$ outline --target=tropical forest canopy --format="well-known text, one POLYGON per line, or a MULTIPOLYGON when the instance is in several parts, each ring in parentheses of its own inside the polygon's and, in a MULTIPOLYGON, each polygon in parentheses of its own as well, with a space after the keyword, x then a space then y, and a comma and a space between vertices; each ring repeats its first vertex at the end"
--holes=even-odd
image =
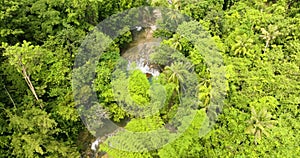
MULTIPOLYGON (((1 0, 0 5, 0 95, 0 157, 100 157, 104 155, 110 157, 159 157, 163 158, 176 157, 300 157, 300 114, 300 2, 292 0, 249 0, 245 1, 233 0, 112 0, 1 0), (151 54, 150 66, 160 72, 158 76, 146 73, 136 68, 139 64, 133 64, 128 70, 128 62, 122 58, 130 47, 136 44, 140 28, 129 28, 135 19, 130 16, 115 20, 123 21, 123 28, 103 22, 103 27, 97 25, 104 20, 119 13, 142 6, 169 8, 162 10, 163 20, 155 24, 159 27, 149 35, 161 39, 161 45, 155 48, 151 54), (110 41, 105 34, 96 34, 106 46, 99 58, 92 58, 99 50, 84 42, 90 31, 96 28, 102 32, 107 31, 106 26, 112 32, 120 30, 120 35, 110 41), (212 54, 218 51, 224 65, 216 67, 207 63, 204 53, 212 54), (76 62, 83 49, 95 53, 90 56, 92 60, 84 59, 76 62), (123 129, 134 132, 160 131, 149 136, 122 133, 123 129), (118 125, 117 130, 112 130, 104 125, 108 119, 118 125), (96 151, 91 144, 99 137, 106 137, 98 145, 96 151), (167 143, 162 138, 170 133, 172 141, 167 143), (97 63, 93 71, 87 71, 91 62, 97 63), (110 136, 100 134, 99 130, 106 129, 110 136), (224 82, 215 78, 220 76, 224 70, 224 82), (200 34, 196 37, 192 28, 197 28, 200 34), (221 82, 224 86, 224 94, 222 88, 214 84, 221 82), (111 142, 118 142, 115 148, 111 147, 111 142), (221 103, 216 95, 224 98, 221 103), (74 97, 80 98, 80 102, 75 101, 74 97), (177 13, 182 14, 184 18, 178 17, 177 13), (119 130, 121 134, 111 134, 119 130), (91 102, 94 95, 97 101, 91 102), (196 44, 193 40, 202 41, 196 44)), ((153 15, 155 10, 147 9, 145 14, 153 15)), ((217 62, 215 55, 212 63, 217 62)))

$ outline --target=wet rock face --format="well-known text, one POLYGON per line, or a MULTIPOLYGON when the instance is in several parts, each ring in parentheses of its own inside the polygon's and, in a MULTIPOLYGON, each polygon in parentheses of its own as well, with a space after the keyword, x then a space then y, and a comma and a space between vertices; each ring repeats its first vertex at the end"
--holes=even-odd
POLYGON ((148 73, 146 73, 146 76, 148 79, 152 77, 152 74, 148 73))

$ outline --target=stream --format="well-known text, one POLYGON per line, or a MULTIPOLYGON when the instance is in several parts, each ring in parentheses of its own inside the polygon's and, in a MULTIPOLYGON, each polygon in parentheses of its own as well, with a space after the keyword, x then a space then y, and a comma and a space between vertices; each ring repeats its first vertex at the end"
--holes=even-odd
POLYGON ((130 43, 126 50, 123 51, 122 56, 122 57, 128 61, 127 71, 128 71, 134 62, 139 70, 140 70, 148 76, 156 76, 160 75, 158 70, 154 68, 154 66, 150 64, 150 54, 155 50, 154 48, 160 45, 161 39, 153 37, 153 33, 156 29, 156 25, 152 25, 152 26, 148 28, 144 28, 138 27, 138 29, 133 31, 135 32, 134 33, 133 42, 130 43))
MULTIPOLYGON (((147 78, 151 78, 153 76, 157 76, 160 74, 159 70, 154 67, 156 66, 151 65, 150 60, 150 54, 154 52, 155 48, 156 47, 160 45, 161 39, 159 38, 155 38, 153 37, 153 33, 156 29, 155 21, 151 21, 151 22, 148 21, 148 25, 150 22, 150 27, 146 27, 138 26, 133 30, 131 30, 131 31, 133 35, 133 40, 130 44, 129 43, 125 49, 121 50, 121 57, 128 61, 127 67, 127 71, 131 69, 133 64, 135 64, 135 69, 138 69, 142 71, 147 77, 147 78)), ((107 155, 105 153, 101 153, 101 154, 97 152, 100 144, 105 141, 108 137, 112 136, 118 132, 118 131, 123 130, 123 128, 130 120, 131 119, 127 118, 118 123, 116 123, 116 126, 112 127, 102 127, 102 132, 100 133, 107 133, 104 135, 100 136, 92 143, 90 149, 95 152, 94 153, 94 157, 98 157, 96 155, 100 154, 100 157, 105 156, 107 155), (107 132, 103 132, 104 129, 107 132)), ((153 14, 158 14, 158 18, 161 10, 157 10, 159 11, 153 14)))

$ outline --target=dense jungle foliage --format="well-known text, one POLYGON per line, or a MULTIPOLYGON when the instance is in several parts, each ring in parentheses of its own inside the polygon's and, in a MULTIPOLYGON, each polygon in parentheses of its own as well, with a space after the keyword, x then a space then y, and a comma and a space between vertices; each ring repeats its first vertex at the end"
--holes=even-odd
MULTIPOLYGON (((135 0, 0 0, 0 118, 0 157, 128 157, 159 157, 164 158, 185 157, 300 157, 300 43, 300 2, 292 0, 135 0), (106 117, 117 123, 125 119, 131 119, 124 128, 131 131, 150 131, 167 124, 177 110, 183 110, 178 107, 181 101, 180 96, 186 83, 198 90, 200 95, 193 97, 187 95, 185 103, 195 99, 201 103, 191 106, 197 114, 190 125, 178 139, 156 150, 139 152, 129 152, 111 148, 107 141, 100 144, 98 152, 91 151, 91 145, 96 139, 83 123, 77 109, 72 88, 72 73, 76 56, 79 48, 87 35, 99 23, 112 15, 140 6, 166 7, 191 17, 195 20, 191 25, 200 25, 210 34, 223 58, 226 71, 226 93, 223 109, 213 109, 219 114, 215 123, 207 134, 198 135, 203 121, 209 117, 209 106, 212 87, 209 71, 204 59, 191 43, 178 32, 157 31, 153 34, 163 39, 162 44, 174 49, 179 53, 168 54, 162 50, 155 53, 153 57, 162 70, 158 78, 149 81, 141 71, 131 71, 127 80, 123 79, 124 72, 114 70, 124 49, 133 41, 133 31, 125 30, 122 36, 118 37, 105 53, 100 58, 96 70, 96 77, 93 83, 99 102, 94 106, 102 106, 111 114, 106 117), (119 102, 134 102, 138 108, 148 105, 153 95, 165 92, 166 103, 159 113, 148 117, 135 117, 118 106, 119 102), (126 82, 130 85, 128 90, 132 100, 121 100, 128 97, 114 94, 112 85, 120 85, 117 90, 122 91, 126 82), (192 77, 182 77, 185 75, 189 76, 188 68, 192 65, 199 81, 195 83, 192 77), (169 57, 177 60, 188 59, 191 65, 179 61, 169 65, 165 62, 169 57), (164 87, 148 91, 154 83, 161 83, 164 87), (119 76, 112 81, 110 76, 119 76)), ((129 137, 115 137, 121 141, 134 141, 129 137)), ((179 28, 189 31, 189 26, 183 23, 179 28)), ((154 138, 148 141, 160 141, 154 138)), ((170 14, 170 21, 175 14, 170 14)), ((163 99, 156 97, 157 102, 163 99)), ((88 94, 88 90, 81 93, 88 94)))

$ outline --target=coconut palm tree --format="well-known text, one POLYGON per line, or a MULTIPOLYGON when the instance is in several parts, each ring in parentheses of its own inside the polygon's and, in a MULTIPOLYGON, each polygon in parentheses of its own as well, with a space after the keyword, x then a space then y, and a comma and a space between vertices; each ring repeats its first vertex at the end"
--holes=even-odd
POLYGON ((175 62, 170 65, 171 66, 166 66, 165 69, 165 71, 168 77, 168 82, 172 82, 176 84, 176 91, 179 92, 180 84, 182 84, 184 81, 184 76, 188 74, 189 72, 187 71, 191 68, 188 65, 181 62, 175 62))
POLYGON ((262 136, 262 135, 269 136, 268 130, 273 127, 273 125, 277 122, 274 120, 272 120, 272 115, 264 108, 258 111, 258 113, 252 106, 251 111, 251 117, 249 121, 249 125, 250 124, 246 130, 246 133, 255 135, 254 136, 254 142, 256 146, 257 144, 257 140, 260 140, 262 136))
MULTIPOLYGON (((175 29, 176 29, 178 25, 184 21, 185 21, 185 19, 183 15, 176 11, 175 11, 171 10, 173 11, 168 11, 166 14, 165 19, 166 21, 165 22, 170 24, 172 24, 168 26, 170 27, 170 26, 175 27, 172 29, 175 29)), ((171 28, 168 29, 171 29, 172 30, 171 28)), ((176 30, 173 30, 174 31, 176 30)))
POLYGON ((245 34, 244 34, 240 36, 238 36, 236 37, 235 42, 236 42, 231 49, 234 53, 234 55, 241 56, 246 56, 248 53, 248 51, 251 47, 254 41, 245 34))
POLYGON ((268 32, 265 28, 261 28, 262 33, 263 34, 259 36, 264 39, 266 42, 264 50, 265 53, 266 51, 266 50, 269 46, 270 42, 275 39, 277 39, 275 38, 281 34, 278 30, 277 26, 271 25, 268 26, 268 32))
POLYGON ((180 51, 184 48, 183 47, 180 41, 180 37, 181 38, 178 34, 175 34, 172 39, 171 38, 173 45, 172 43, 171 47, 180 51))
POLYGON ((174 9, 179 10, 181 6, 181 1, 179 0, 168 0, 168 2, 172 7, 174 9))

